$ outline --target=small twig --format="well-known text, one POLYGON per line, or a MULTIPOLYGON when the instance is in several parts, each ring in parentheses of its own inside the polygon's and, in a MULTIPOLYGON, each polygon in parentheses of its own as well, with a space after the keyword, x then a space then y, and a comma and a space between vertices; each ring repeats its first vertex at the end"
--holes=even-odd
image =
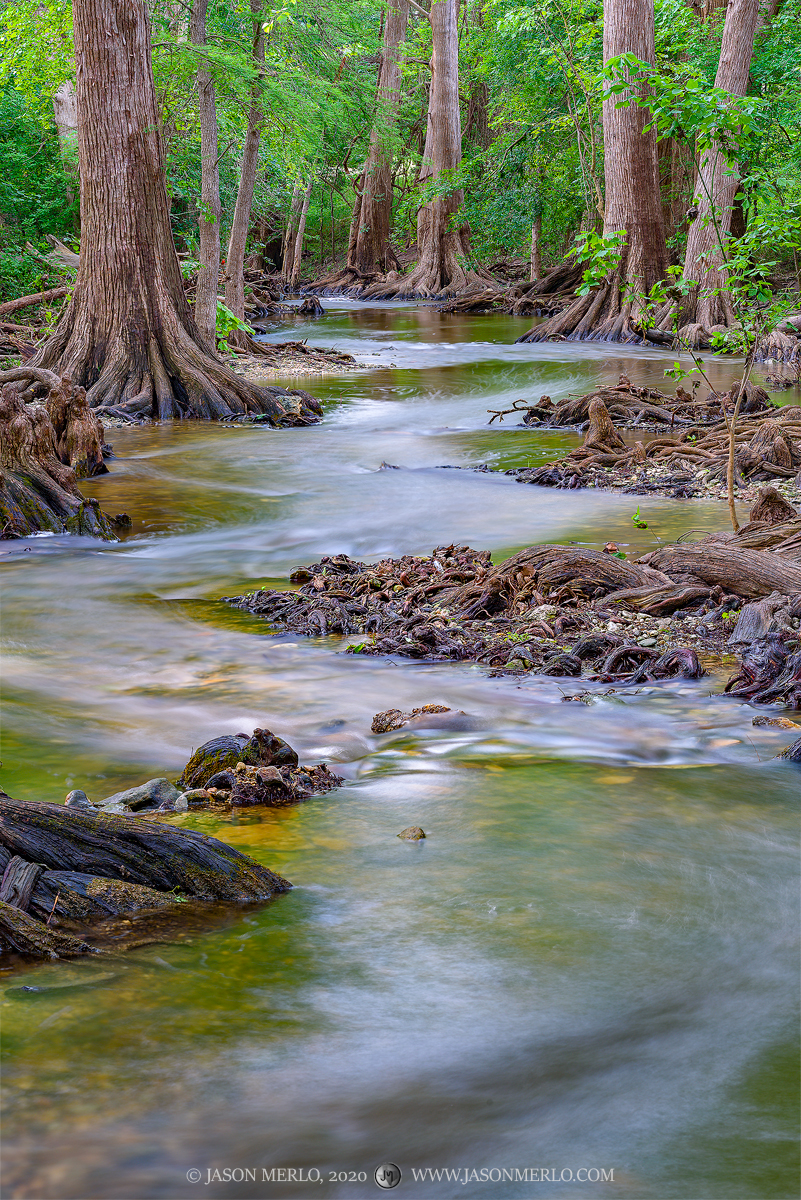
POLYGON ((56 906, 60 895, 60 889, 59 889, 54 900, 53 906, 46 922, 46 925, 49 926, 55 911, 56 906))

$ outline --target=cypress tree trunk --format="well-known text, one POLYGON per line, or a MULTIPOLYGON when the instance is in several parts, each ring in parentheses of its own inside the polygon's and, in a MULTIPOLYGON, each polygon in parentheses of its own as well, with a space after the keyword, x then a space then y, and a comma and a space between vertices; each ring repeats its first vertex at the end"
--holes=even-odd
POLYGON ((314 178, 312 174, 306 189, 298 220, 297 232, 295 237, 291 271, 289 279, 290 289, 295 290, 300 275, 303 243, 307 217, 312 193, 314 178))
POLYGON ((534 282, 542 278, 543 272, 541 250, 541 240, 542 220, 539 214, 532 223, 531 232, 530 263, 530 282, 534 282))
POLYGON ((68 203, 72 204, 76 195, 72 185, 77 189, 78 179, 78 149, 77 108, 75 90, 71 81, 67 80, 58 88, 53 97, 53 107, 62 161, 69 181, 66 194, 68 203))
MULTIPOLYGON (((564 311, 519 340, 538 341, 554 336, 621 341, 641 340, 636 325, 642 306, 631 294, 645 293, 666 275, 667 257, 661 201, 655 131, 644 132, 650 114, 636 105, 618 106, 634 90, 642 94, 643 84, 635 79, 629 92, 611 96, 603 102, 605 194, 604 236, 623 230, 627 233, 618 267, 602 285, 586 296, 580 297, 564 311)), ((654 0, 604 0, 604 61, 632 51, 642 62, 655 63, 654 0)))
MULTIPOLYGON (((264 114, 261 102, 261 79, 257 78, 253 83, 238 192, 227 252, 225 284, 226 305, 236 316, 244 320, 244 261, 258 162, 260 137, 264 122, 264 114)), ((262 70, 264 63, 264 32, 260 17, 262 5, 260 0, 251 0, 251 11, 253 19, 253 37, 252 56, 258 70, 262 70)), ((235 331, 228 339, 233 344, 238 344, 241 331, 235 331)))
MULTIPOLYGON (((461 123, 460 118, 457 14, 457 0, 434 0, 430 12, 432 31, 432 71, 426 139, 419 182, 439 178, 442 172, 455 170, 461 164, 461 123)), ((365 290, 365 296, 376 297, 405 296, 419 298, 451 295, 480 280, 474 273, 465 269, 458 259, 468 252, 466 233, 452 226, 452 219, 463 203, 463 191, 456 190, 424 204, 418 215, 417 235, 419 262, 410 275, 391 285, 376 284, 365 290)))
POLYGON ((284 280, 287 284, 292 280, 296 238, 300 215, 306 190, 298 183, 294 185, 290 211, 284 237, 282 261, 282 275, 284 280))
MULTIPOLYGON (((196 77, 201 140, 201 200, 198 218, 200 267, 198 271, 194 315, 198 330, 207 348, 214 353, 220 258, 220 221, 221 211, 219 190, 218 137, 216 109, 216 91, 206 56, 200 55, 196 77)), ((189 40, 198 47, 206 46, 206 19, 208 0, 194 0, 189 26, 189 40)))
POLYGON ((354 213, 347 265, 363 273, 388 270, 389 240, 392 210, 391 138, 396 120, 401 78, 400 47, 405 38, 408 20, 408 0, 389 0, 378 86, 379 117, 371 133, 369 152, 354 213))
MULTIPOLYGON (((688 298, 680 307, 680 335, 694 345, 703 344, 713 326, 730 326, 735 319, 727 284, 723 248, 730 233, 733 207, 739 183, 738 175, 720 149, 714 148, 701 162, 695 192, 695 204, 699 212, 689 229, 683 278, 695 285, 688 298)), ((730 0, 727 9, 715 86, 739 97, 746 95, 755 34, 760 14, 760 0, 730 0)), ((659 320, 663 327, 672 315, 672 309, 659 320)))
POLYGON ((222 417, 247 411, 267 413, 279 422, 285 412, 273 394, 246 382, 206 350, 186 301, 179 265, 172 240, 151 61, 146 0, 73 0, 77 85, 82 234, 79 272, 72 300, 55 331, 30 365, 48 368, 86 388, 91 406, 147 402, 153 414, 163 418, 178 416, 222 417))

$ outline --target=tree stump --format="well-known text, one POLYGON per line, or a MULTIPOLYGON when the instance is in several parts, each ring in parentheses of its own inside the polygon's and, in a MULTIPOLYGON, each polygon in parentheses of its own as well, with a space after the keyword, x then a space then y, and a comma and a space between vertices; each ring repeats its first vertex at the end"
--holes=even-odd
POLYGON ((50 372, 24 367, 0 374, 0 538, 20 537, 42 531, 87 534, 109 540, 117 540, 109 518, 100 510, 97 500, 84 498, 77 485, 78 475, 93 475, 105 470, 102 460, 102 428, 87 406, 84 390, 50 372), (36 391, 47 390, 46 403, 38 403, 36 391), (29 383, 27 391, 20 391, 19 383, 29 383))

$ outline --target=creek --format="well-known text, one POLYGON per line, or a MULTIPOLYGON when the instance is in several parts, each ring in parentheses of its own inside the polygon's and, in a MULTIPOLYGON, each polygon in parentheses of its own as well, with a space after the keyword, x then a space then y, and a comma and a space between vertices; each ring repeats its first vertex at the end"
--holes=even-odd
MULTIPOLYGON (((576 442, 575 433, 487 425, 487 410, 616 382, 619 373, 658 388, 674 355, 598 344, 510 345, 530 323, 501 316, 449 318, 424 307, 329 300, 325 319, 269 333, 349 351, 369 369, 297 381, 325 402, 325 421, 305 429, 169 424, 108 431, 118 459, 85 489, 110 513, 130 512, 133 531, 117 546, 61 536, 2 543, 4 692, 2 788, 20 799, 59 801, 75 786, 94 799, 183 767, 191 750, 218 733, 273 728, 308 760, 334 763, 346 786, 296 808, 179 816, 176 823, 215 834, 289 878, 296 888, 260 909, 232 913, 225 927, 91 962, 9 965, 2 973, 5 1195, 36 1200, 376 1196, 375 1167, 389 1161, 403 1169, 397 1197, 599 1197, 615 1200, 762 1200, 797 1196, 797 768, 772 757, 792 739, 786 730, 752 726, 754 709, 721 695, 726 664, 698 682, 676 681, 566 705, 575 681, 492 676, 479 666, 342 656, 342 639, 272 636, 264 623, 221 602, 221 596, 285 582, 291 568, 342 551, 358 559, 424 552, 454 542, 490 549, 497 560, 530 543, 573 540, 599 548, 612 538, 630 552, 726 524, 723 504, 523 487, 503 475, 439 468, 535 465, 576 442), (471 714, 470 729, 370 734, 374 713, 439 703, 471 714), (321 1183, 264 1178, 274 1167, 320 1172, 321 1183), (417 1177, 425 1169, 468 1169, 467 1182, 417 1177), (427 840, 404 844, 395 834, 421 824, 427 840), (605 1184, 577 1179, 579 1169, 614 1172, 605 1184), (224 1169, 255 1174, 225 1182, 224 1169), (646 530, 630 520, 638 501, 646 530)), ((711 361, 712 381, 728 388, 737 368, 711 361)))

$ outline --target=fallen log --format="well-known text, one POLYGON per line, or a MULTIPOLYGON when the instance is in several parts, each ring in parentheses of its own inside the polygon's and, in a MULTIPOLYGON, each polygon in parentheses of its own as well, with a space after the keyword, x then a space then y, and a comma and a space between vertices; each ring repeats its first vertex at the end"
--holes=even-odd
POLYGON ((17 324, 5 321, 0 321, 0 329, 6 332, 42 337, 46 331, 38 327, 17 324))
POLYGON ((27 802, 0 797, 0 845, 12 854, 57 871, 75 871, 143 885, 165 893, 177 888, 186 895, 206 899, 233 901, 261 900, 292 887, 286 880, 218 840, 198 832, 183 830, 145 819, 90 812, 48 803, 27 802))
POLYGON ((37 293, 23 296, 0 304, 0 315, 4 316, 30 306, 44 303, 53 300, 62 298, 69 294, 71 289, 65 285, 37 293))
POLYGON ((96 952, 90 945, 78 938, 43 924, 11 905, 0 901, 0 945, 26 955, 51 958, 72 957, 87 953, 96 952))

